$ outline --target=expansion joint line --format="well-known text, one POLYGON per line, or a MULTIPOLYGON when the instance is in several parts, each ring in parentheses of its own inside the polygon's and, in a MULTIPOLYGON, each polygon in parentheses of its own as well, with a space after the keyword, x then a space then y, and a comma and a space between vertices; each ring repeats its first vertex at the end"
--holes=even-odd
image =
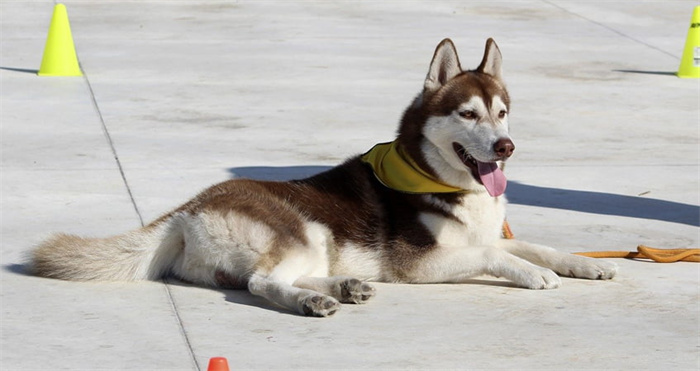
POLYGON ((143 228, 144 222, 141 213, 136 203, 125 175, 124 170, 118 155, 112 139, 98 104, 96 100, 94 92, 86 73, 83 73, 84 79, 88 88, 93 106, 99 118, 103 132, 108 142, 111 151, 114 158, 124 184, 133 207, 139 219, 140 224, 143 228))
POLYGON ((594 24, 601 27, 622 37, 643 45, 649 48, 653 49, 671 57, 675 59, 681 59, 677 56, 658 47, 633 37, 620 31, 605 24, 584 16, 568 9, 562 6, 556 4, 548 0, 540 0, 543 2, 559 9, 565 12, 580 18, 586 21, 594 24))
POLYGON ((189 338, 185 330, 184 325, 174 298, 167 279, 163 278, 161 281, 164 285, 168 299, 174 314, 178 327, 185 342, 191 359, 192 363, 197 371, 201 371, 201 368, 195 356, 193 348, 189 338))
MULTIPOLYGON (((94 108, 99 118, 102 129, 116 163, 122 179, 133 207, 138 217, 141 227, 145 226, 144 220, 135 200, 127 179, 110 133, 107 126, 96 99, 94 92, 87 74, 83 71, 84 80, 88 88, 91 100, 94 108)), ((161 282, 164 284, 167 298, 175 316, 178 328, 183 338, 190 355, 190 358, 196 370, 201 371, 201 368, 197 361, 193 350, 192 345, 186 332, 176 303, 172 294, 170 286, 164 278, 161 282)))

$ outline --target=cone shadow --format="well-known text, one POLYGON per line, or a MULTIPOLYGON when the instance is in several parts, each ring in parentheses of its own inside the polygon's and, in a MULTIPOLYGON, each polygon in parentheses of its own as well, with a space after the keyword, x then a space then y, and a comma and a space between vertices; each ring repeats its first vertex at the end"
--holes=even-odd
POLYGON ((633 70, 623 70, 615 69, 614 72, 630 73, 639 74, 654 75, 675 76, 677 75, 676 72, 662 71, 655 71, 633 70))
POLYGON ((35 69, 13 68, 15 67, 4 67, 0 66, 0 70, 4 70, 8 71, 26 73, 33 74, 37 74, 39 70, 35 69))

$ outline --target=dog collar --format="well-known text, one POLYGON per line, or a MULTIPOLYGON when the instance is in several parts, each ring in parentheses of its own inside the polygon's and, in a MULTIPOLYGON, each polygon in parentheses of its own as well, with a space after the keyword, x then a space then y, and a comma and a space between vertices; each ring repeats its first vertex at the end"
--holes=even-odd
POLYGON ((377 179, 385 186, 394 190, 409 193, 421 194, 432 193, 448 193, 463 192, 463 189, 450 186, 442 183, 419 167, 411 157, 398 144, 396 140, 392 142, 382 143, 376 145, 369 151, 361 156, 361 161, 370 165, 377 179))

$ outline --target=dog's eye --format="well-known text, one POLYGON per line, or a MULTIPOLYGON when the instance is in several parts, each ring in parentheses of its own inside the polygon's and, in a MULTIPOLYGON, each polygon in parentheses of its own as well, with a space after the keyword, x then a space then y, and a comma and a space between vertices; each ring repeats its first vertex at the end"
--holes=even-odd
POLYGON ((470 120, 474 120, 477 119, 477 115, 475 111, 471 110, 467 110, 459 112, 459 115, 463 118, 470 120))
POLYGON ((505 117, 507 113, 507 111, 505 110, 501 110, 498 115, 499 119, 501 119, 505 118, 505 117))

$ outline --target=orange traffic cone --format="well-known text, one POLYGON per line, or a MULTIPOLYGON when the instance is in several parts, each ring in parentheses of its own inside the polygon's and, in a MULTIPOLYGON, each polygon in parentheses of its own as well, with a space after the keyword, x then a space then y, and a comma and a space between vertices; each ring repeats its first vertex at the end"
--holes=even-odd
POLYGON ((214 358, 210 358, 208 367, 207 371, 230 371, 229 368, 227 360, 225 357, 212 357, 214 358))

